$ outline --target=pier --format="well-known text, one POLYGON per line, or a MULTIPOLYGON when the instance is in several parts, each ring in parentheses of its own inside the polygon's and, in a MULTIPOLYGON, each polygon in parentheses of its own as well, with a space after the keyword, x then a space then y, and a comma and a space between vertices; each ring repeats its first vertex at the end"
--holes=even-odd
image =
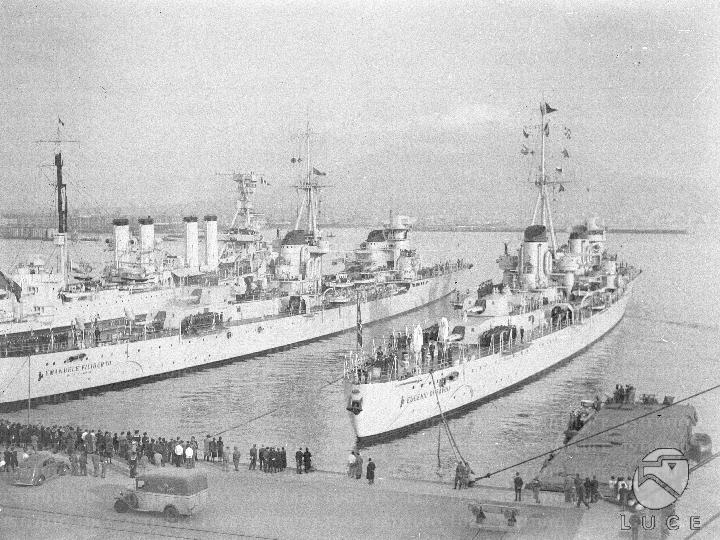
MULTIPOLYGON (((595 475, 599 482, 599 490, 602 496, 612 497, 609 485, 610 477, 631 479, 640 461, 650 452, 659 448, 675 448, 688 455, 693 426, 697 423, 697 415, 694 407, 684 404, 665 407, 651 396, 644 396, 639 402, 618 403, 609 402, 592 415, 572 438, 569 445, 561 449, 545 463, 538 476, 545 490, 562 491, 566 476, 574 477, 579 473, 582 478, 595 475)), ((672 404, 672 398, 666 398, 664 405, 672 404)))
POLYGON ((4 537, 43 538, 93 537, 101 532, 102 538, 315 538, 474 538, 501 538, 510 533, 513 538, 574 538, 602 530, 602 522, 617 522, 617 509, 611 505, 596 504, 590 513, 562 503, 560 493, 542 493, 541 504, 533 503, 530 490, 523 494, 527 502, 514 503, 511 488, 481 487, 455 491, 447 484, 432 481, 410 480, 384 477, 381 468, 373 486, 364 479, 355 480, 342 473, 322 470, 300 475, 291 468, 276 474, 248 470, 246 462, 236 471, 223 472, 219 464, 197 462, 197 469, 207 473, 209 488, 208 506, 196 515, 168 524, 161 514, 134 512, 119 515, 112 507, 118 491, 135 485, 123 460, 114 459, 106 479, 90 476, 64 476, 50 480, 42 486, 30 488, 11 485, 10 474, 0 472, 0 506, 2 513, 0 532, 4 537), (518 523, 514 529, 486 524, 480 532, 468 506, 479 504, 517 509, 518 523))

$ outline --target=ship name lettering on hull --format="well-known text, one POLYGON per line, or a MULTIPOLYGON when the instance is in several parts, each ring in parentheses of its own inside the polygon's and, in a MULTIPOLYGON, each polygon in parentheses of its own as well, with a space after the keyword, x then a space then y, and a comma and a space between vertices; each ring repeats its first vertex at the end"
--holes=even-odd
POLYGON ((86 372, 112 365, 111 359, 106 361, 95 362, 74 366, 62 367, 62 368, 46 370, 44 373, 40 372, 42 375, 39 379, 46 376, 50 376, 66 374, 78 372, 86 372))
POLYGON ((411 395, 406 398, 405 403, 409 404, 426 398, 434 396, 436 394, 441 394, 449 391, 449 387, 444 386, 434 390, 430 390, 417 394, 411 395))

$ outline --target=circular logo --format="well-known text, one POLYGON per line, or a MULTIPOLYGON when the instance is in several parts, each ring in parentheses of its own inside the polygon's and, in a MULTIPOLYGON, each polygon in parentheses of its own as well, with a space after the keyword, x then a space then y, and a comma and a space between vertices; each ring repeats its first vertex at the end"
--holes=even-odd
POLYGON ((670 448, 660 448, 651 452, 644 457, 635 471, 632 485, 634 494, 638 502, 647 508, 656 510, 664 508, 675 502, 680 497, 687 486, 689 478, 689 467, 688 462, 683 453, 676 449, 670 448))

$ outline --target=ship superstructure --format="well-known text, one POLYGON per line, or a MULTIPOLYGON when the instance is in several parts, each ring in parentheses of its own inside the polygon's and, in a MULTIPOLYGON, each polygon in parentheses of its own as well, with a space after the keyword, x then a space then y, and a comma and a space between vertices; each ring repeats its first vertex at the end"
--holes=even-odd
MULTIPOLYGON (((236 209, 230 226, 219 234, 218 238, 222 247, 219 255, 218 266, 221 280, 227 280, 235 283, 240 289, 244 288, 246 292, 260 292, 265 291, 271 278, 270 265, 276 256, 273 252, 271 244, 264 239, 260 231, 262 215, 255 210, 254 199, 258 186, 267 184, 263 176, 253 172, 247 173, 232 173, 231 177, 237 186, 236 209)), ((215 216, 206 216, 206 220, 215 216)))
MULTIPOLYGON (((325 301, 336 305, 356 302, 356 298, 390 296, 404 293, 421 283, 429 276, 449 271, 449 267, 439 265, 431 266, 423 266, 420 255, 408 239, 415 219, 402 215, 391 215, 389 221, 383 223, 382 229, 371 230, 365 240, 346 262, 344 272, 326 276, 323 284, 325 301)), ((456 261, 454 267, 472 267, 463 261, 456 261)))
MULTIPOLYGON (((138 218, 138 237, 131 232, 131 221, 125 217, 113 219, 112 259, 101 272, 79 261, 73 261, 68 244, 67 214, 68 210, 66 187, 63 175, 63 158, 60 144, 64 142, 58 125, 57 138, 47 142, 56 143, 55 157, 58 228, 54 241, 59 256, 53 269, 42 256, 33 256, 8 274, 0 273, 0 286, 8 291, 0 299, 0 333, 8 338, 21 338, 29 332, 45 333, 122 318, 147 316, 170 300, 186 297, 197 286, 235 286, 233 293, 243 296, 247 290, 255 290, 259 284, 267 285, 267 263, 271 258, 269 246, 255 233, 246 243, 235 227, 235 238, 221 237, 223 249, 221 258, 216 215, 207 215, 201 220, 194 216, 184 216, 184 256, 180 258, 167 254, 156 239, 154 219, 150 216, 138 218), (199 230, 201 222, 205 231, 205 257, 200 254, 199 230), (244 250, 238 249, 238 245, 251 246, 244 250)), ((237 175, 235 179, 239 185, 243 201, 235 218, 254 226, 251 196, 254 191, 254 176, 248 182, 247 175, 237 175)))
POLYGON ((539 374, 576 354, 609 332, 622 319, 638 270, 619 261, 617 256, 606 249, 606 230, 593 219, 572 229, 566 245, 558 246, 549 205, 549 189, 555 181, 545 172, 546 116, 553 111, 544 102, 541 106, 540 164, 535 182, 538 192, 532 224, 525 229, 521 245, 516 253, 505 252, 497 261, 504 275, 501 283, 484 282, 474 296, 453 298, 454 316, 426 329, 418 327, 404 335, 392 336, 371 356, 355 355, 345 366, 345 403, 351 423, 359 439, 371 439, 406 430, 425 421, 488 399, 539 374))

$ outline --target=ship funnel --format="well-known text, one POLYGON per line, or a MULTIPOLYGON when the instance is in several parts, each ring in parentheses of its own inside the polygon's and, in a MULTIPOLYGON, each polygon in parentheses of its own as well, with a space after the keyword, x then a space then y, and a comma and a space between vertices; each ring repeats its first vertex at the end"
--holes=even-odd
POLYGON ((198 235, 198 218, 193 216, 183 217, 186 227, 186 236, 185 263, 188 268, 199 269, 198 235))
POLYGON ((547 277, 552 273, 552 258, 551 254, 548 250, 548 240, 546 227, 542 225, 531 225, 525 229, 522 250, 522 266, 520 270, 523 282, 528 288, 543 287, 547 285, 547 277))
POLYGON ((129 220, 125 218, 118 218, 113 220, 115 248, 115 263, 116 267, 120 267, 127 260, 130 244, 129 220))
POLYGON ((147 218, 140 218, 138 221, 140 225, 140 260, 142 268, 147 271, 151 271, 154 270, 154 253, 155 241, 154 222, 152 218, 148 216, 147 218))
POLYGON ((209 270, 213 271, 217 269, 219 261, 218 253, 217 230, 217 216, 213 215, 206 215, 204 218, 206 230, 206 236, 205 240, 206 244, 206 264, 209 270))

